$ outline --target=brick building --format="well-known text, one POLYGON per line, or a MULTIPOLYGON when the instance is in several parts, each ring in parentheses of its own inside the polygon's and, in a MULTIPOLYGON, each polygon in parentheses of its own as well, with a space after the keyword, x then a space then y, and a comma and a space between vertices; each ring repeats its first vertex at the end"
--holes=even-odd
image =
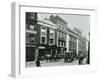
POLYGON ((56 15, 56 16, 51 15, 50 18, 50 19, 53 23, 57 25, 56 36, 56 40, 57 50, 57 54, 63 56, 67 49, 66 45, 67 47, 66 42, 67 37, 66 39, 67 31, 67 22, 60 17, 56 15))
POLYGON ((63 58, 64 58, 65 53, 70 51, 75 53, 75 55, 78 54, 78 41, 79 37, 78 37, 79 35, 75 32, 73 30, 69 29, 67 25, 68 23, 59 16, 56 15, 56 16, 51 15, 48 19, 46 18, 42 20, 39 20, 38 18, 38 14, 36 13, 27 12, 26 15, 26 61, 34 61, 38 58, 36 57, 40 57, 41 60, 45 60, 47 55, 50 55, 52 58, 53 59, 55 55, 60 57, 63 58))
POLYGON ((68 46, 68 51, 70 51, 75 55, 73 56, 77 56, 79 49, 79 45, 78 47, 79 43, 78 40, 79 42, 79 35, 75 32, 72 30, 68 28, 67 31, 68 29, 68 36, 67 34, 68 38, 68 44, 67 48, 68 46))
POLYGON ((38 58, 36 57, 40 57, 41 60, 45 60, 46 54, 50 54, 50 56, 54 56, 52 55, 56 53, 56 48, 57 50, 56 45, 56 39, 55 35, 56 37, 55 32, 56 32, 55 30, 57 29, 57 25, 53 24, 50 20, 46 19, 42 20, 38 20, 37 15, 37 13, 35 13, 27 12, 26 15, 26 61, 34 61, 38 58))
POLYGON ((60 17, 56 15, 56 16, 51 15, 50 18, 50 19, 53 23, 57 25, 57 32, 56 30, 57 37, 56 35, 57 38, 56 43, 58 47, 58 55, 60 53, 61 54, 65 54, 65 52, 69 52, 70 51, 76 54, 77 56, 78 52, 78 37, 79 35, 74 31, 68 28, 67 24, 69 24, 67 22, 60 17))

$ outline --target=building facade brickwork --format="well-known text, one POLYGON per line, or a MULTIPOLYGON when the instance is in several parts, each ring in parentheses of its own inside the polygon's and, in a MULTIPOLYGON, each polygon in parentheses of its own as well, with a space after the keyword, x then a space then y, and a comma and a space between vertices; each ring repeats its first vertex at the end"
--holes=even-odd
MULTIPOLYGON (((36 13, 26 12, 26 61, 34 61, 38 58, 36 57, 40 57, 41 60, 46 60, 47 56, 50 56, 52 59, 56 57, 54 56, 58 56, 60 58, 64 58, 64 55, 68 52, 70 51, 74 53, 74 55, 77 55, 80 49, 79 48, 79 43, 80 45, 79 41, 81 41, 80 35, 73 30, 69 29, 67 25, 69 24, 59 16, 58 15, 54 16, 52 15, 48 18, 41 20, 38 19, 38 13, 36 13)), ((84 46, 85 46, 85 38, 84 40, 84 46)), ((83 46, 84 50, 85 50, 85 47, 84 48, 83 46)))

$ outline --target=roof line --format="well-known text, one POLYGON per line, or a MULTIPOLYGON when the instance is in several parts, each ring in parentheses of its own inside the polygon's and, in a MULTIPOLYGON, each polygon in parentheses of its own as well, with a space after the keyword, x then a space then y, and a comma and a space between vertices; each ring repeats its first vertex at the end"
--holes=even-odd
POLYGON ((72 30, 68 28, 67 30, 68 30, 74 33, 79 36, 79 34, 78 34, 72 30))
POLYGON ((52 26, 58 27, 57 26, 44 22, 40 20, 37 21, 41 22, 52 26))

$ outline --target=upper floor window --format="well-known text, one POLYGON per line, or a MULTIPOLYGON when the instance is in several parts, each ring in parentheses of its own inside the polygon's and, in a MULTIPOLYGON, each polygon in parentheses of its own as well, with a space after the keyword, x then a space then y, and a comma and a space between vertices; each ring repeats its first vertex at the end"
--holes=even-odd
POLYGON ((54 33, 50 33, 50 37, 53 37, 54 39, 54 33))
POLYGON ((30 25, 30 29, 33 30, 34 30, 34 25, 30 25))
POLYGON ((59 32, 59 37, 61 37, 61 32, 59 32))
POLYGON ((69 36, 69 40, 72 41, 72 36, 69 36))
POLYGON ((45 29, 47 28, 43 26, 42 25, 42 29, 46 30, 45 29))
POLYGON ((41 28, 41 36, 45 36, 46 38, 47 32, 47 28, 43 26, 41 28))
POLYGON ((53 44, 54 43, 54 39, 50 39, 50 44, 53 44))
POLYGON ((41 37, 41 41, 43 45, 45 42, 45 37, 41 37))
POLYGON ((64 34, 65 39, 66 38, 66 34, 64 34))
POLYGON ((62 26, 63 31, 65 28, 65 26, 62 26))
POLYGON ((61 36, 59 37, 62 37, 63 33, 61 31, 61 36))
POLYGON ((63 41, 61 41, 61 46, 63 46, 63 41))
POLYGON ((30 16, 33 20, 34 18, 34 14, 31 14, 30 16))
POLYGON ((34 43, 34 38, 35 40, 34 35, 35 34, 32 34, 26 33, 26 43, 34 43))
POLYGON ((64 42, 64 46, 66 46, 66 42, 64 42))
POLYGON ((63 38, 66 38, 66 34, 64 32, 63 34, 63 38))
POLYGON ((41 36, 46 36, 46 33, 45 32, 41 32, 41 36))
POLYGON ((58 41, 58 45, 60 46, 60 41, 58 41))
POLYGON ((55 36, 55 31, 51 29, 50 30, 50 38, 54 38, 55 36))

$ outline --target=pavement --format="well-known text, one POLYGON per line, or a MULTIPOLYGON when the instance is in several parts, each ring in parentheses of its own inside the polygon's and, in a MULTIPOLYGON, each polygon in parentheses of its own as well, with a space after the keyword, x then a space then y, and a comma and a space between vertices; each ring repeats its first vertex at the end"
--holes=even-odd
MULTIPOLYGON (((54 62, 53 60, 53 62, 47 61, 41 61, 41 67, 47 67, 54 66, 58 66, 71 65, 78 65, 78 60, 74 60, 73 62, 64 62, 63 58, 62 60, 54 62)), ((36 66, 35 62, 26 62, 26 67, 36 67, 36 66)))

